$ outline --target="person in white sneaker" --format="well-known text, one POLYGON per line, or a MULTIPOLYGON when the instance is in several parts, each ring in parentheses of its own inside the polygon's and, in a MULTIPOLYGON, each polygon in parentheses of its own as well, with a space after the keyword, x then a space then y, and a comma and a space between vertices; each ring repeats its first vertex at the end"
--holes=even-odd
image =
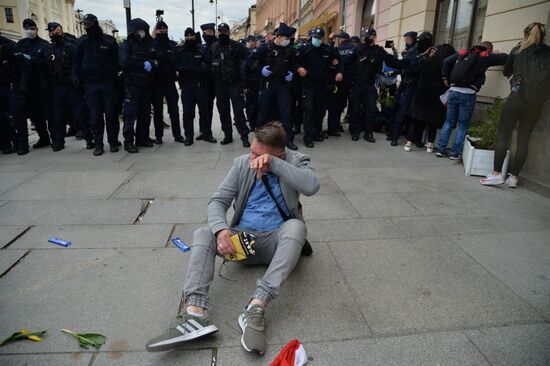
POLYGON ((511 52, 503 71, 504 76, 511 77, 511 93, 504 103, 497 132, 494 162, 494 171, 486 178, 479 180, 482 185, 497 185, 505 183, 512 188, 516 188, 518 184, 518 176, 527 158, 530 136, 540 117, 545 103, 550 97, 550 47, 544 43, 545 28, 543 24, 535 22, 527 26, 524 30, 524 39, 511 52), (502 168, 510 143, 511 134, 517 125, 517 149, 510 162, 509 175, 505 181, 502 175, 502 168))

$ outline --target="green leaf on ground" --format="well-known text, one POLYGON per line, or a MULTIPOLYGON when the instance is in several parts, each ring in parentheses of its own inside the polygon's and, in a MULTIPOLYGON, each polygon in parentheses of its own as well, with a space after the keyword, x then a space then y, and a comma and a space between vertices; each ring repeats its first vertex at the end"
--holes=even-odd
POLYGON ((41 342, 42 340, 41 336, 47 332, 46 330, 42 331, 34 332, 27 330, 21 330, 19 331, 14 333, 9 337, 5 339, 0 343, 0 347, 16 341, 23 340, 31 340, 37 342, 41 342))
POLYGON ((72 331, 65 329, 61 329, 62 332, 69 334, 78 339, 80 346, 88 350, 90 346, 98 349, 106 342, 107 337, 103 335, 94 333, 76 333, 72 331))

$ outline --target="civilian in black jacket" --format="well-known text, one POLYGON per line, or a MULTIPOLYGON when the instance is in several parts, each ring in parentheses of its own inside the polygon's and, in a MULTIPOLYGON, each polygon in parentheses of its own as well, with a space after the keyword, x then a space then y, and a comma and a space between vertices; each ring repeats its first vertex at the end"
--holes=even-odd
POLYGON ((152 101, 154 113, 155 141, 158 144, 162 144, 162 139, 164 131, 163 114, 163 103, 165 97, 170 118, 172 134, 176 142, 184 142, 181 132, 178 103, 178 94, 175 83, 177 77, 176 72, 176 43, 168 38, 168 25, 163 21, 158 21, 154 29, 154 39, 153 43, 156 53, 158 64, 156 71, 152 97, 152 101))
POLYGON ((519 174, 526 160, 528 152, 528 145, 531 133, 540 117, 545 103, 550 97, 550 47, 544 43, 545 28, 543 24, 536 22, 527 26, 524 30, 524 40, 513 49, 503 71, 504 75, 511 78, 511 92, 503 107, 497 132, 493 173, 480 182, 485 185, 495 185, 504 183, 504 178, 501 173, 513 130, 517 125, 517 147, 515 153, 512 157, 509 168, 510 173, 506 180, 509 187, 513 188, 517 187, 519 174))
POLYGON ((153 44, 153 40, 149 34, 149 26, 145 21, 139 18, 130 20, 128 27, 128 39, 121 44, 119 51, 119 62, 123 71, 125 86, 125 94, 123 112, 124 128, 123 126, 124 148, 130 153, 138 153, 136 146, 152 147, 153 145, 149 138, 151 103, 151 92, 154 81, 154 70, 158 64, 156 52, 153 44))
POLYGON ((504 65, 508 57, 508 54, 492 53, 492 45, 490 42, 483 42, 481 45, 475 46, 469 50, 463 50, 445 59, 442 69, 442 78, 445 85, 450 87, 447 108, 446 120, 441 131, 438 147, 437 157, 447 157, 447 146, 451 132, 458 125, 457 130, 451 152, 450 159, 455 160, 460 160, 464 139, 468 131, 470 120, 475 106, 476 94, 485 82, 485 73, 489 67, 499 65, 504 65), (471 68, 462 68, 461 63, 470 63, 471 68), (461 73, 452 73, 456 69, 465 71, 461 73))

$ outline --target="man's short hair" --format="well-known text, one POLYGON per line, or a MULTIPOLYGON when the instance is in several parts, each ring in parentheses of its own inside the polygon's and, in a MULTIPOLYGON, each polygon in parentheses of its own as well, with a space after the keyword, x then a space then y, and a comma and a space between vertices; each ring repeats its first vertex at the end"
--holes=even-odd
POLYGON ((287 144, 288 140, 285 130, 280 122, 270 122, 256 129, 254 136, 258 142, 270 146, 274 148, 279 148, 284 150, 287 144))

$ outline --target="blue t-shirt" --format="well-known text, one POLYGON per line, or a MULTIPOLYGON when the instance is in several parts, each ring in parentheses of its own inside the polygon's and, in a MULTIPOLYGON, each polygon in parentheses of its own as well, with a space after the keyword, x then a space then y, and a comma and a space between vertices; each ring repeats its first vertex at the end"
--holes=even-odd
MULTIPOLYGON (((257 179, 249 194, 246 205, 240 220, 238 227, 242 229, 247 229, 255 231, 273 231, 278 229, 284 222, 279 212, 275 203, 270 196, 265 187, 261 179, 257 179)), ((267 174, 268 180, 274 196, 280 206, 288 216, 289 215, 287 207, 282 194, 279 182, 279 177, 272 174, 267 174)))

